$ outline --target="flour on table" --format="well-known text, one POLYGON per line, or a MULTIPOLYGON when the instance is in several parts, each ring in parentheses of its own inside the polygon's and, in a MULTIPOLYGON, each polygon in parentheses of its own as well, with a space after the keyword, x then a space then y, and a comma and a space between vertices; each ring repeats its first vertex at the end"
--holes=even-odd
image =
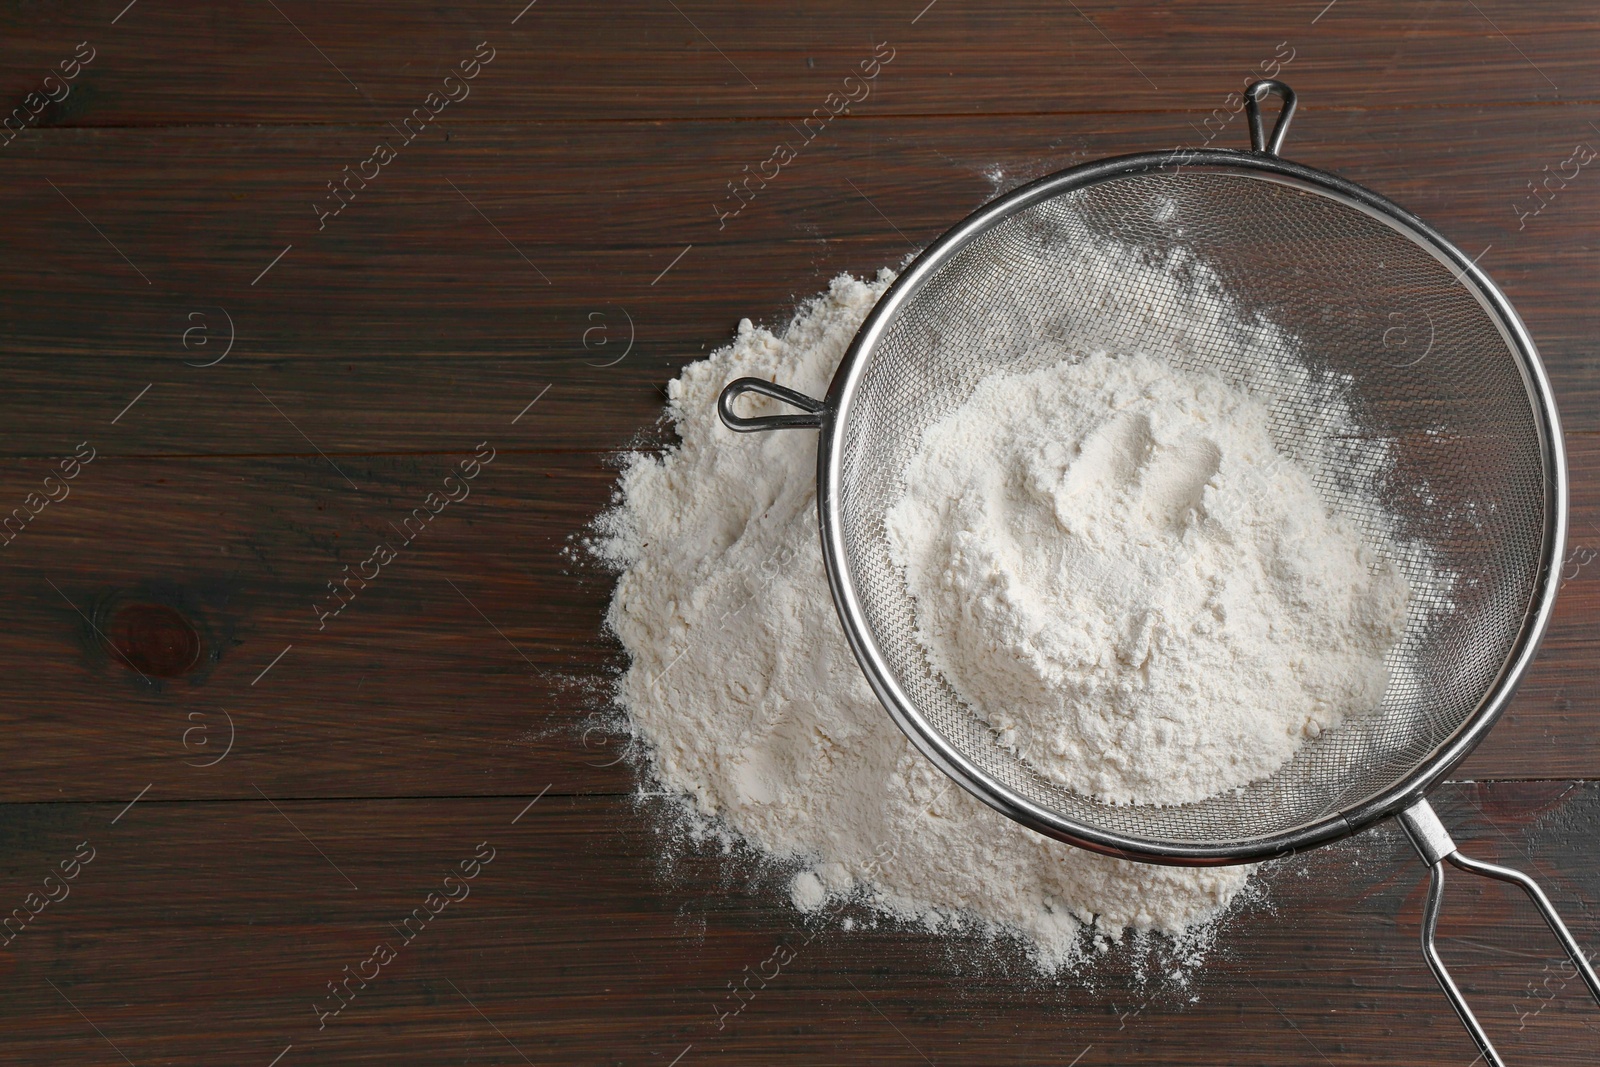
POLYGON ((1265 406, 1212 372, 1180 369, 1151 355, 1078 354, 1058 345, 1056 353, 1030 352, 1034 372, 986 377, 966 402, 929 428, 904 474, 905 494, 886 516, 890 550, 916 603, 917 634, 934 668, 1034 769, 1069 787, 1114 803, 1181 804, 1237 788, 1277 771, 1309 737, 1378 707, 1388 682, 1385 656, 1404 630, 1409 584, 1397 568, 1375 556, 1353 524, 1328 510, 1308 471, 1276 450, 1265 406))
MULTIPOLYGON (((815 505, 816 433, 802 430, 737 435, 721 425, 714 409, 719 390, 736 376, 760 376, 812 395, 822 395, 860 323, 893 278, 886 270, 869 282, 841 275, 778 335, 742 321, 734 343, 691 365, 669 387, 669 413, 682 442, 660 457, 638 457, 621 477, 618 506, 601 520, 598 550, 622 571, 607 619, 631 659, 616 692, 663 788, 779 860, 802 864, 791 891, 794 906, 809 912, 852 892, 887 915, 936 927, 971 927, 1021 936, 1046 970, 1073 963, 1089 942, 1083 930, 1115 939, 1127 928, 1179 934, 1216 916, 1246 883, 1247 868, 1171 868, 1110 859, 1049 840, 992 811, 954 784, 912 748, 871 693, 842 633, 828 590, 818 542, 815 505)), ((760 415, 786 410, 763 398, 743 410, 760 415)))

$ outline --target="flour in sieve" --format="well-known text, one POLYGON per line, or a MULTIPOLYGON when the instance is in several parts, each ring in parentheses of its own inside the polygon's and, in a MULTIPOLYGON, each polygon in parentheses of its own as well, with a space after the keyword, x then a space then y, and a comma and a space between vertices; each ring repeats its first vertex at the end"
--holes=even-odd
POLYGON ((1274 447, 1267 408, 1211 371, 1183 370, 1150 355, 1076 355, 1061 346, 1031 352, 1032 372, 990 376, 957 408, 929 428, 904 474, 905 494, 886 516, 891 556, 903 569, 916 606, 917 631, 932 664, 1035 770, 1074 789, 1114 803, 1182 804, 1245 785, 1275 772, 1310 737, 1379 706, 1388 681, 1385 656, 1404 630, 1409 584, 1396 567, 1376 557, 1354 524, 1330 512, 1305 469, 1274 447))
MULTIPOLYGON (((795 906, 813 912, 833 897, 854 892, 885 914, 939 928, 970 926, 1022 936, 1047 970, 1079 959, 1085 927, 1115 939, 1127 928, 1179 933, 1213 918, 1246 883, 1247 868, 1173 869, 1110 859, 1043 838, 984 806, 950 781, 912 748, 871 693, 846 643, 826 585, 815 519, 815 432, 738 435, 720 425, 714 407, 720 388, 737 376, 760 376, 813 395, 822 395, 859 324, 893 278, 885 270, 871 282, 840 276, 777 335, 743 320, 734 343, 687 367, 669 387, 669 413, 682 442, 660 457, 637 457, 621 476, 618 506, 601 520, 598 551, 622 571, 607 619, 630 659, 616 696, 651 756, 652 773, 664 788, 774 857, 803 865, 791 888, 795 906)), ((748 412, 778 413, 777 403, 759 399, 748 412)))

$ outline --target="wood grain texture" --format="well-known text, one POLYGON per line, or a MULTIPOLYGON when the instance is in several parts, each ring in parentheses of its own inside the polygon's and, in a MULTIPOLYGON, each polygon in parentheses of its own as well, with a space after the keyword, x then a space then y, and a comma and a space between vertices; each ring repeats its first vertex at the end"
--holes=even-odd
MULTIPOLYGON (((1246 138, 1228 96, 1275 59, 1302 101, 1285 154, 1361 182, 1412 209, 1460 244, 1506 289, 1540 346, 1562 407, 1574 482, 1568 581, 1541 657, 1495 732, 1440 792, 1440 812, 1477 854, 1538 873, 1585 943, 1600 944, 1594 620, 1600 609, 1600 322, 1592 296, 1600 181, 1587 166, 1531 218, 1530 189, 1583 143, 1600 145, 1600 17, 1586 4, 1126 3, 660 3, 111 3, 10 5, 0 11, 0 98, 39 112, 20 133, 0 130, 1 517, 84 441, 97 457, 0 552, 0 588, 9 606, 0 707, 0 912, 22 906, 83 840, 97 851, 66 897, 0 938, 0 1056, 7 1064, 776 1063, 1469 1064, 1470 1048, 1416 952, 1421 867, 1392 828, 1266 868, 1187 984, 1166 978, 1168 947, 1128 946, 1077 978, 1042 979, 1011 944, 871 923, 806 925, 786 905, 784 872, 679 836, 604 704, 620 655, 601 628, 611 580, 572 548, 612 492, 618 453, 661 447, 663 385, 749 317, 775 326, 834 275, 895 265, 1001 189, 1100 156, 1246 138), (479 878, 324 1028, 328 982, 355 968, 484 840, 498 850, 479 878), (356 164, 485 40, 495 56, 471 85, 330 219, 328 183, 356 164), (335 617, 317 620, 337 582, 482 446, 496 458, 335 617), (756 168, 884 41, 894 50, 864 99, 827 125, 736 217, 728 185, 756 168), (720 1027, 712 1006, 780 941, 803 948, 793 965, 720 1027), (30 97, 83 40, 96 51, 59 104, 30 97), (170 608, 201 651, 191 668, 183 632, 129 628, 170 608)), ((1600 1016, 1561 981, 1543 928, 1507 892, 1453 880, 1445 950, 1513 1063, 1592 1059, 1600 1016)))
MULTIPOLYGON (((291 1044, 285 1063, 1218 1063, 1468 1064, 1473 1052, 1426 971, 1417 944, 1424 870, 1393 829, 1273 865, 1260 881, 1270 904, 1245 902, 1191 980, 1173 982, 1160 945, 1126 944, 1083 974, 1050 981, 1031 973, 1016 945, 883 923, 844 930, 797 920, 784 901, 782 874, 681 840, 663 842, 652 812, 624 799, 545 796, 512 825, 531 798, 169 804, 148 798, 120 817, 116 805, 6 806, 1 824, 9 868, 0 892, 18 902, 82 840, 96 850, 67 898, 43 910, 0 955, 9 996, 1 1007, 8 1064, 119 1063, 109 1041, 135 1064, 266 1063, 291 1044), (442 879, 487 843, 494 857, 467 885, 466 894, 424 925, 396 928, 432 892, 463 893, 442 879), (720 1021, 730 984, 770 957, 780 942, 796 957, 742 1011, 720 1021), (338 1004, 326 988, 389 944, 398 957, 319 1029, 322 1012, 338 1004)), ((1595 1012, 1559 982, 1553 943, 1527 907, 1493 884, 1455 880, 1441 927, 1444 951, 1513 1063, 1578 1062, 1594 1046, 1595 1012)), ((1600 885, 1592 862, 1600 790, 1593 784, 1500 783, 1444 789, 1440 813, 1478 854, 1535 869, 1591 945, 1600 929, 1588 902, 1600 885)))
MULTIPOLYGON (((11 388, 0 400, 0 456, 69 447, 109 421, 148 384, 153 389, 119 425, 120 454, 307 452, 306 440, 256 392, 266 392, 324 452, 451 450, 550 384, 567 417, 532 421, 522 442, 531 448, 622 448, 659 413, 661 385, 684 363, 727 338, 741 316, 776 324, 841 270, 863 275, 900 262, 1005 186, 1101 156, 1198 142, 1184 114, 839 121, 720 231, 714 205, 733 202, 723 186, 793 133, 787 122, 479 126, 412 147, 321 231, 311 203, 342 168, 368 153, 379 128, 52 130, 9 147, 11 221, 0 234, 0 299, 11 388)), ((1520 230, 1515 206, 1546 165, 1558 166, 1585 137, 1600 142, 1578 108, 1324 111, 1308 93, 1291 142, 1296 158, 1358 179, 1422 215, 1465 248, 1507 290, 1543 351, 1571 433, 1600 431, 1600 363, 1594 344, 1600 317, 1585 288, 1600 184, 1584 173, 1520 230)), ((1243 121, 1236 118, 1217 143, 1243 143, 1243 121)))
POLYGON ((1600 21, 1592 9, 1555 1, 1456 7, 1423 0, 1384 5, 1297 3, 1266 13, 1244 0, 1168 4, 999 2, 905 0, 869 6, 834 0, 803 6, 709 3, 588 5, 565 0, 470 2, 448 5, 281 2, 269 5, 236 2, 138 5, 110 28, 103 5, 38 4, 5 15, 0 27, 18 59, 0 85, 18 98, 85 37, 102 51, 52 121, 76 125, 132 125, 362 122, 377 113, 409 110, 481 40, 498 50, 482 92, 467 99, 482 120, 742 117, 807 114, 882 40, 897 50, 873 105, 894 114, 1133 110, 1180 106, 1208 112, 1274 54, 1287 54, 1298 86, 1340 106, 1431 105, 1445 84, 1455 99, 1492 104, 1594 100, 1600 91, 1592 56, 1600 39, 1600 21))

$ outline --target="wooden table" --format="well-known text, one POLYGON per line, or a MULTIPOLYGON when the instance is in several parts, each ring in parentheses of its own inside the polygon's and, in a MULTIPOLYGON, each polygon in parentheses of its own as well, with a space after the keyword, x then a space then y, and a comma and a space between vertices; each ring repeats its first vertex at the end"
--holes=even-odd
MULTIPOLYGON (((0 913, 22 908, 4 935, 0 1060, 8 1064, 587 1064, 810 1063, 1469 1064, 1474 1053, 1417 952, 1422 870, 1394 828, 1266 868, 1188 985, 1164 979, 1170 946, 1132 946, 1083 977, 1040 978, 1013 944, 895 927, 806 926, 782 901, 782 874, 663 830, 663 800, 646 796, 603 700, 621 655, 599 626, 611 580, 570 549, 611 493, 618 452, 659 446, 663 384, 748 317, 776 325, 834 274, 895 264, 1001 188, 1100 155, 1246 138, 1233 93, 1275 63, 1302 99, 1285 154, 1369 185, 1424 215, 1504 286, 1540 345, 1562 406, 1575 491, 1566 589, 1542 656, 1505 719, 1437 800, 1476 854, 1537 872, 1586 945, 1600 947, 1600 775, 1594 617, 1600 605, 1600 312, 1593 297, 1600 177, 1574 145, 1600 146, 1600 17, 1591 3, 1124 4, 1049 0, 767 5, 694 2, 188 3, 10 4, 0 18, 4 100, 19 109, 1 132, 0 294, 5 320, 0 514, 24 513, 5 530, 0 913), (487 448, 494 461, 334 618, 328 593, 466 458, 487 448), (866 91, 750 197, 728 186, 755 172, 874 55, 885 56, 866 91), (797 957, 734 1017, 719 1023, 712 1004, 783 941, 797 957), (328 987, 353 972, 371 979, 337 1000, 328 987)), ((1582 1000, 1530 910, 1501 887, 1454 882, 1443 927, 1447 955, 1514 1064, 1600 1059, 1600 1010, 1582 1000)))

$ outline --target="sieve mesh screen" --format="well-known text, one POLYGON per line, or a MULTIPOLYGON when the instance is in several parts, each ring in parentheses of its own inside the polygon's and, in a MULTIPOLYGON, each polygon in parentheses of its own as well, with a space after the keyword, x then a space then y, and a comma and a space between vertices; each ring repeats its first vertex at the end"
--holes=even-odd
POLYGON ((1017 210, 973 238, 894 311, 865 361, 838 435, 841 554, 872 636, 900 689, 931 728, 996 783, 1079 824, 1144 841, 1226 846, 1287 832, 1353 807, 1405 779, 1476 712, 1516 645, 1536 588, 1548 520, 1540 424, 1518 361, 1495 319, 1448 267, 1410 236, 1339 200, 1239 169, 1171 167, 1105 179, 1017 210), (888 552, 883 516, 905 490, 901 474, 927 428, 965 400, 992 373, 1026 373, 1061 358, 1041 337, 1059 342, 1078 359, 1097 350, 1159 354, 1182 368, 1214 370, 1267 403, 1279 450, 1304 460, 1329 506, 1357 522, 1373 548, 1405 571, 1415 590, 1403 638, 1390 654, 1390 682, 1380 707, 1308 742, 1279 772, 1239 790, 1178 807, 1110 805, 1055 784, 1021 761, 930 667, 915 634, 914 604, 888 552), (1238 311, 1226 321, 1153 321, 1139 310, 1149 296, 1181 302, 1185 286, 1218 285, 1238 311), (1129 274, 1105 269, 1107 241, 1153 263, 1192 267, 1138 272, 1138 284, 1171 287, 1170 293, 1128 293, 1129 274), (1341 391, 1358 427, 1355 441, 1329 431, 1318 409, 1333 386, 1341 391), (1377 441, 1387 458, 1382 468, 1353 475, 1347 459, 1377 441), (1428 547, 1424 554, 1399 549, 1408 540, 1428 547), (1433 569, 1455 575, 1444 590, 1433 569))

